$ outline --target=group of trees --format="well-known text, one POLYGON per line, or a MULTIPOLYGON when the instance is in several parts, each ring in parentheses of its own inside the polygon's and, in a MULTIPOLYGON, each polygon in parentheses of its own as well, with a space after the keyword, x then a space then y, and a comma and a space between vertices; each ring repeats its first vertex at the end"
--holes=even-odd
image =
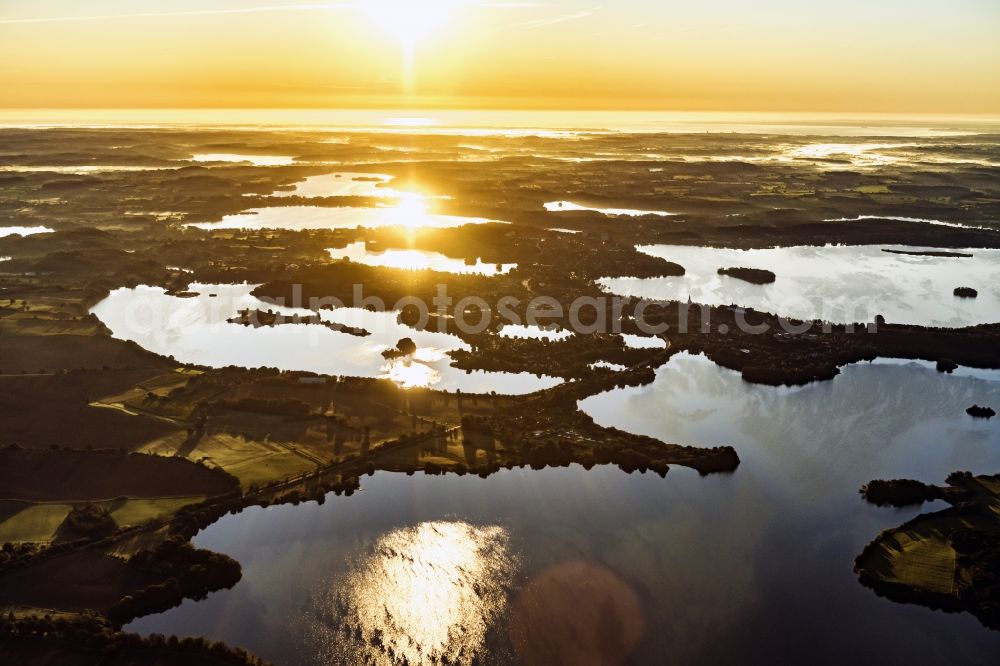
POLYGON ((91 503, 74 506, 66 518, 66 525, 82 537, 101 538, 113 534, 119 527, 107 508, 91 503))
POLYGON ((873 480, 863 486, 860 491, 866 501, 879 506, 894 506, 898 507, 915 504, 920 504, 926 501, 930 501, 939 497, 939 493, 936 487, 916 480, 906 479, 894 479, 892 480, 873 480))
POLYGON ((472 349, 450 351, 454 366, 462 369, 518 372, 525 371, 536 374, 588 379, 608 372, 590 368, 593 362, 601 360, 632 366, 648 360, 663 349, 635 349, 626 347, 621 336, 608 333, 598 333, 585 335, 572 335, 561 339, 543 338, 519 338, 488 334, 469 339, 472 349))
POLYGON ((727 267, 723 268, 719 268, 717 272, 718 274, 732 277, 754 284, 760 285, 773 283, 776 279, 775 273, 769 270, 743 267, 727 267))
POLYGON ((413 340, 407 336, 398 340, 396 347, 392 349, 387 349, 382 352, 382 356, 388 360, 412 356, 417 350, 417 346, 413 340))
POLYGON ((242 573, 240 564, 235 560, 223 554, 195 548, 190 542, 180 537, 173 537, 167 539, 155 548, 137 553, 129 559, 129 565, 155 576, 162 581, 125 596, 109 609, 107 616, 110 620, 120 626, 139 616, 162 611, 180 604, 185 598, 202 599, 211 591, 232 587, 240 580, 242 573))
POLYGON ((34 543, 23 543, 5 542, 0 548, 0 572, 10 564, 30 557, 38 552, 38 545, 34 543))
POLYGON ((768 385, 800 385, 816 381, 832 379, 840 373, 839 366, 849 362, 874 359, 876 355, 874 348, 852 343, 849 350, 834 351, 825 347, 820 343, 797 341, 778 343, 771 335, 751 336, 744 348, 749 349, 749 353, 742 352, 741 348, 723 340, 704 340, 699 344, 689 348, 693 353, 704 352, 714 362, 723 367, 740 372, 746 381, 768 385))
MULTIPOLYGON (((315 501, 319 504, 324 504, 327 493, 332 492, 338 496, 342 495, 351 496, 356 490, 360 489, 360 479, 356 476, 338 475, 329 481, 318 483, 314 487, 303 489, 294 489, 270 501, 265 499, 257 502, 257 506, 267 506, 271 504, 290 503, 294 505, 308 501, 315 501)), ((374 464, 369 462, 365 464, 364 469, 369 475, 374 473, 375 469, 374 464)))
POLYGON ((1000 531, 969 528, 960 528, 951 533, 949 541, 956 554, 956 587, 958 595, 964 602, 977 606, 977 615, 984 624, 993 628, 1000 628, 1000 531))
POLYGON ((81 538, 44 545, 37 543, 4 543, 0 550, 0 572, 21 566, 39 562, 65 553, 92 541, 86 538, 81 538))
POLYGON ((549 466, 565 466, 575 462, 589 469, 596 464, 617 464, 622 470, 630 473, 634 471, 645 472, 649 470, 665 476, 669 468, 667 458, 653 455, 648 451, 639 450, 624 443, 593 443, 588 441, 576 442, 557 437, 519 433, 506 427, 495 418, 466 415, 462 419, 462 427, 472 432, 486 433, 497 437, 504 442, 509 450, 518 452, 521 463, 539 469, 549 466))
POLYGON ((243 650, 203 638, 181 638, 156 634, 145 637, 116 630, 105 618, 90 612, 86 612, 72 619, 37 616, 15 617, 12 612, 0 617, 0 641, 23 645, 28 648, 41 645, 54 647, 59 650, 60 658, 67 658, 71 655, 93 655, 95 661, 108 665, 150 662, 155 660, 153 653, 169 652, 184 656, 186 661, 191 664, 208 663, 235 666, 267 666, 262 661, 243 650))

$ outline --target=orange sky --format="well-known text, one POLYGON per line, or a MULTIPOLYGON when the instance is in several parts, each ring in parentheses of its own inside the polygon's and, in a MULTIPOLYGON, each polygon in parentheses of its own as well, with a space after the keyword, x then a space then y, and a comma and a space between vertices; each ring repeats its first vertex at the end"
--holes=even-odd
POLYGON ((461 0, 377 0, 313 3, 272 0, 138 1, 0 0, 0 105, 7 107, 203 107, 308 108, 420 106, 518 108, 1000 113, 1000 3, 995 0, 902 0, 815 2, 792 0, 622 0, 602 6, 574 0, 539 2, 469 2, 461 0))

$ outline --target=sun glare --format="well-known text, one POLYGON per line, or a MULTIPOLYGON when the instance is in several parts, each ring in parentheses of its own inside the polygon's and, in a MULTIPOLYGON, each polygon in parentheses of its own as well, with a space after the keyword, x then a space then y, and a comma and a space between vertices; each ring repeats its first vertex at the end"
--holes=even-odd
POLYGON ((416 362, 411 358, 391 360, 383 369, 384 377, 405 389, 412 388, 428 388, 440 382, 440 374, 434 369, 422 363, 416 362))
POLYGON ((393 218, 398 226, 413 228, 427 226, 428 221, 429 209, 426 199, 422 194, 409 192, 402 192, 399 197, 399 202, 397 206, 391 209, 393 212, 393 218))
MULTIPOLYGON (((383 652, 372 663, 479 663, 486 653, 489 630, 507 607, 506 589, 516 571, 517 562, 508 544, 509 535, 502 527, 490 525, 475 525, 462 522, 434 521, 392 530, 378 540, 373 553, 360 561, 356 570, 351 573, 342 589, 335 591, 331 604, 338 611, 346 609, 344 623, 352 628, 351 635, 368 645, 379 646, 383 652)), ((341 636, 337 636, 337 643, 349 645, 341 636)))
POLYGON ((402 82, 403 92, 408 95, 415 93, 415 57, 416 45, 436 31, 448 21, 459 0, 369 0, 363 4, 363 10, 379 28, 397 40, 402 54, 402 82))
POLYGON ((363 3, 363 10, 379 27, 397 39, 405 50, 411 50, 418 41, 427 37, 446 23, 457 3, 456 0, 369 0, 363 3))

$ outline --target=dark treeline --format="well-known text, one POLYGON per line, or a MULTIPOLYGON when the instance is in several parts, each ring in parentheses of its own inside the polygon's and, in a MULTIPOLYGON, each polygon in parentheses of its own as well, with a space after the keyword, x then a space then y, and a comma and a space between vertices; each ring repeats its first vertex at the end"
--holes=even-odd
POLYGON ((118 631, 103 618, 88 612, 72 619, 37 616, 16 617, 11 613, 0 617, 0 662, 13 664, 48 659, 48 663, 78 662, 88 658, 105 666, 123 666, 127 664, 154 664, 164 655, 176 655, 194 666, 201 664, 223 664, 231 666, 266 666, 266 663, 243 650, 203 638, 181 638, 156 634, 146 637, 118 631))
POLYGON ((108 620, 120 626, 140 616, 162 611, 178 605, 186 598, 203 599, 209 592, 231 587, 239 581, 242 575, 241 566, 237 561, 223 554, 195 548, 190 542, 175 537, 166 540, 152 550, 142 551, 129 558, 129 565, 154 575, 162 581, 125 596, 107 612, 108 620))

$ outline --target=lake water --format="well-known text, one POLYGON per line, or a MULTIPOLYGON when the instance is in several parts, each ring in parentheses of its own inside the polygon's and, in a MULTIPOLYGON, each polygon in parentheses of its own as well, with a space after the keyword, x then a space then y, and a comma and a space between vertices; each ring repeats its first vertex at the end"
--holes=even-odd
POLYGON ((381 251, 368 250, 364 241, 358 241, 341 248, 333 248, 327 250, 333 260, 345 259, 366 265, 411 270, 428 270, 458 274, 472 274, 493 276, 507 273, 517 267, 516 263, 499 264, 482 262, 478 257, 474 263, 469 263, 463 259, 456 259, 437 252, 412 249, 388 249, 381 251))
POLYGON ((853 559, 880 530, 901 524, 920 509, 879 509, 862 501, 857 489, 871 478, 912 477, 935 483, 955 469, 992 473, 1000 463, 1000 428, 963 413, 972 402, 1000 404, 1000 373, 977 371, 943 375, 923 364, 890 362, 849 366, 835 380, 792 389, 752 385, 701 357, 680 354, 658 370, 655 383, 589 397, 580 406, 598 422, 674 442, 735 445, 743 462, 734 474, 706 476, 675 466, 664 480, 655 475, 627 475, 612 467, 504 471, 485 480, 471 477, 376 474, 353 497, 328 497, 327 504, 254 508, 221 519, 194 538, 198 546, 230 554, 243 564, 244 577, 234 588, 130 624, 128 630, 204 636, 247 648, 275 663, 311 665, 353 662, 391 663, 381 645, 417 664, 444 655, 453 663, 466 663, 477 654, 483 663, 553 663, 545 646, 557 646, 573 657, 565 663, 593 663, 598 649, 613 662, 631 649, 632 663, 993 664, 1000 651, 1000 634, 983 629, 973 617, 892 603, 861 586, 852 571, 853 559))
POLYGON ((589 367, 593 369, 605 369, 615 371, 623 371, 628 369, 628 366, 623 365, 606 361, 599 361, 589 364, 589 367))
POLYGON ((285 166, 294 164, 296 159, 292 156, 285 156, 250 154, 222 153, 210 153, 206 154, 194 154, 191 159, 192 161, 210 163, 220 162, 227 163, 248 163, 254 166, 285 166))
POLYGON ((272 367, 284 370, 315 372, 319 374, 386 378, 405 387, 422 386, 441 390, 480 393, 521 394, 549 388, 562 381, 556 378, 531 374, 477 371, 469 372, 452 367, 447 352, 470 347, 456 336, 430 331, 419 331, 398 322, 398 312, 371 312, 357 307, 319 311, 322 321, 367 329, 372 335, 357 336, 316 325, 284 325, 255 327, 226 323, 244 309, 272 310, 287 315, 310 316, 310 310, 274 306, 249 294, 256 285, 215 285, 191 284, 192 297, 175 296, 158 287, 142 286, 117 289, 90 310, 111 330, 114 337, 134 341, 147 350, 188 363, 214 367, 272 367), (419 347, 413 357, 386 361, 381 353, 407 336, 419 347))
POLYGON ((251 209, 246 212, 224 216, 220 221, 184 225, 207 230, 222 229, 244 229, 248 230, 275 229, 293 230, 375 228, 395 226, 417 228, 451 228, 469 224, 482 224, 494 221, 483 218, 445 215, 430 213, 420 197, 396 207, 338 207, 288 206, 251 209))
POLYGON ((633 217, 650 215, 661 216, 671 216, 676 214, 660 210, 650 210, 619 208, 609 208, 593 207, 569 201, 553 201, 544 204, 545 209, 550 212, 592 211, 597 212, 610 217, 625 216, 633 217))
POLYGON ((0 237, 4 237, 12 235, 19 235, 24 236, 45 233, 50 233, 54 232, 54 229, 43 226, 0 226, 0 237))
POLYGON ((309 198, 320 197, 353 196, 378 197, 392 197, 403 196, 407 193, 384 186, 394 178, 390 175, 361 172, 336 172, 336 173, 313 176, 295 184, 294 189, 274 192, 271 196, 280 197, 300 196, 309 198))
POLYGON ((957 228, 997 230, 997 227, 946 221, 928 218, 921 218, 902 216, 880 215, 861 215, 850 218, 832 218, 823 220, 827 222, 861 222, 869 220, 885 220, 916 223, 957 228))
POLYGON ((82 175, 106 173, 151 171, 160 170, 173 170, 183 168, 179 167, 152 165, 99 165, 90 164, 69 166, 63 165, 6 165, 0 166, 0 172, 30 173, 43 172, 49 172, 63 174, 82 175))
POLYGON ((563 329, 549 329, 534 325, 506 324, 498 332, 499 336, 511 338, 547 340, 552 341, 558 341, 572 336, 574 332, 563 329))
POLYGON ((626 347, 634 349, 660 349, 665 348, 666 344, 662 338, 651 336, 644 336, 636 334, 621 334, 626 347))
POLYGON ((685 302, 689 297, 696 303, 715 305, 735 304, 777 314, 809 320, 820 318, 832 322, 870 322, 880 313, 888 322, 953 327, 1000 322, 1000 249, 947 250, 974 255, 960 258, 893 254, 882 250, 919 251, 932 249, 901 246, 799 246, 746 250, 690 246, 652 245, 638 247, 641 252, 678 263, 687 270, 683 277, 645 278, 603 278, 597 282, 605 289, 616 294, 685 302), (733 277, 717 275, 718 268, 741 267, 767 269, 777 274, 775 283, 757 286, 733 277), (979 290, 976 299, 956 298, 952 291, 963 285, 979 290))
POLYGON ((788 151, 783 157, 793 160, 829 161, 832 168, 842 169, 845 162, 855 167, 882 167, 909 160, 913 157, 907 154, 908 150, 921 144, 905 142, 891 143, 860 143, 816 143, 798 147, 788 151))

